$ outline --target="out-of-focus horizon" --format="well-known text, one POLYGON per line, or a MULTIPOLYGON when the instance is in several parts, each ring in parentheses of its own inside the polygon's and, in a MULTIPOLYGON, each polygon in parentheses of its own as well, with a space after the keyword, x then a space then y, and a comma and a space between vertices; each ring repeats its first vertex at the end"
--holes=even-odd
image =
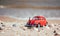
POLYGON ((1 6, 11 8, 11 7, 14 8, 40 8, 41 10, 41 8, 45 9, 43 8, 48 9, 60 9, 60 0, 0 0, 0 8, 1 6))
POLYGON ((21 17, 25 18, 34 16, 38 15, 42 15, 48 18, 53 18, 53 17, 57 18, 55 17, 59 18, 60 16, 60 0, 0 0, 0 15, 6 15, 10 16, 21 17), (18 9, 17 10, 17 8, 18 8, 18 9))
POLYGON ((16 5, 27 5, 40 6, 60 6, 60 0, 0 0, 0 5, 13 5, 11 4, 16 5))

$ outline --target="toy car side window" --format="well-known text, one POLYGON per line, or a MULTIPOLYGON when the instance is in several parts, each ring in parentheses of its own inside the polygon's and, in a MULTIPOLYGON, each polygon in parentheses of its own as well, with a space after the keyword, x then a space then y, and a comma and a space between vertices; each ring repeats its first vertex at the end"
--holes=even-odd
POLYGON ((45 18, 41 18, 38 20, 45 20, 45 18))

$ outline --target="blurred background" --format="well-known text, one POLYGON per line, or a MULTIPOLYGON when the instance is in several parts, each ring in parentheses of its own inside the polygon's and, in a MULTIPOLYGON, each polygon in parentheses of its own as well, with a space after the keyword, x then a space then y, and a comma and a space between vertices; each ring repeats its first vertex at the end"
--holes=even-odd
POLYGON ((32 17, 38 15, 42 15, 48 18, 60 18, 60 0, 0 0, 0 15, 12 16, 16 17, 25 18, 32 17))

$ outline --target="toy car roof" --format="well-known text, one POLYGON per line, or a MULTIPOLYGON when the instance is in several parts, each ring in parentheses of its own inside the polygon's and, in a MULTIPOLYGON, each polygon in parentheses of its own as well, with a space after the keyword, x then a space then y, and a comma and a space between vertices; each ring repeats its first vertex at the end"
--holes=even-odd
POLYGON ((33 18, 46 18, 43 16, 36 16, 33 18))

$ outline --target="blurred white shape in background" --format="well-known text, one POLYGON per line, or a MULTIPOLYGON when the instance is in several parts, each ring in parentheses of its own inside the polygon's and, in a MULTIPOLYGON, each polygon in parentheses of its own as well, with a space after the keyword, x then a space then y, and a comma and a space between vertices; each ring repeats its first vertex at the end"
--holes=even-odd
POLYGON ((6 8, 6 6, 0 5, 0 8, 6 8))

